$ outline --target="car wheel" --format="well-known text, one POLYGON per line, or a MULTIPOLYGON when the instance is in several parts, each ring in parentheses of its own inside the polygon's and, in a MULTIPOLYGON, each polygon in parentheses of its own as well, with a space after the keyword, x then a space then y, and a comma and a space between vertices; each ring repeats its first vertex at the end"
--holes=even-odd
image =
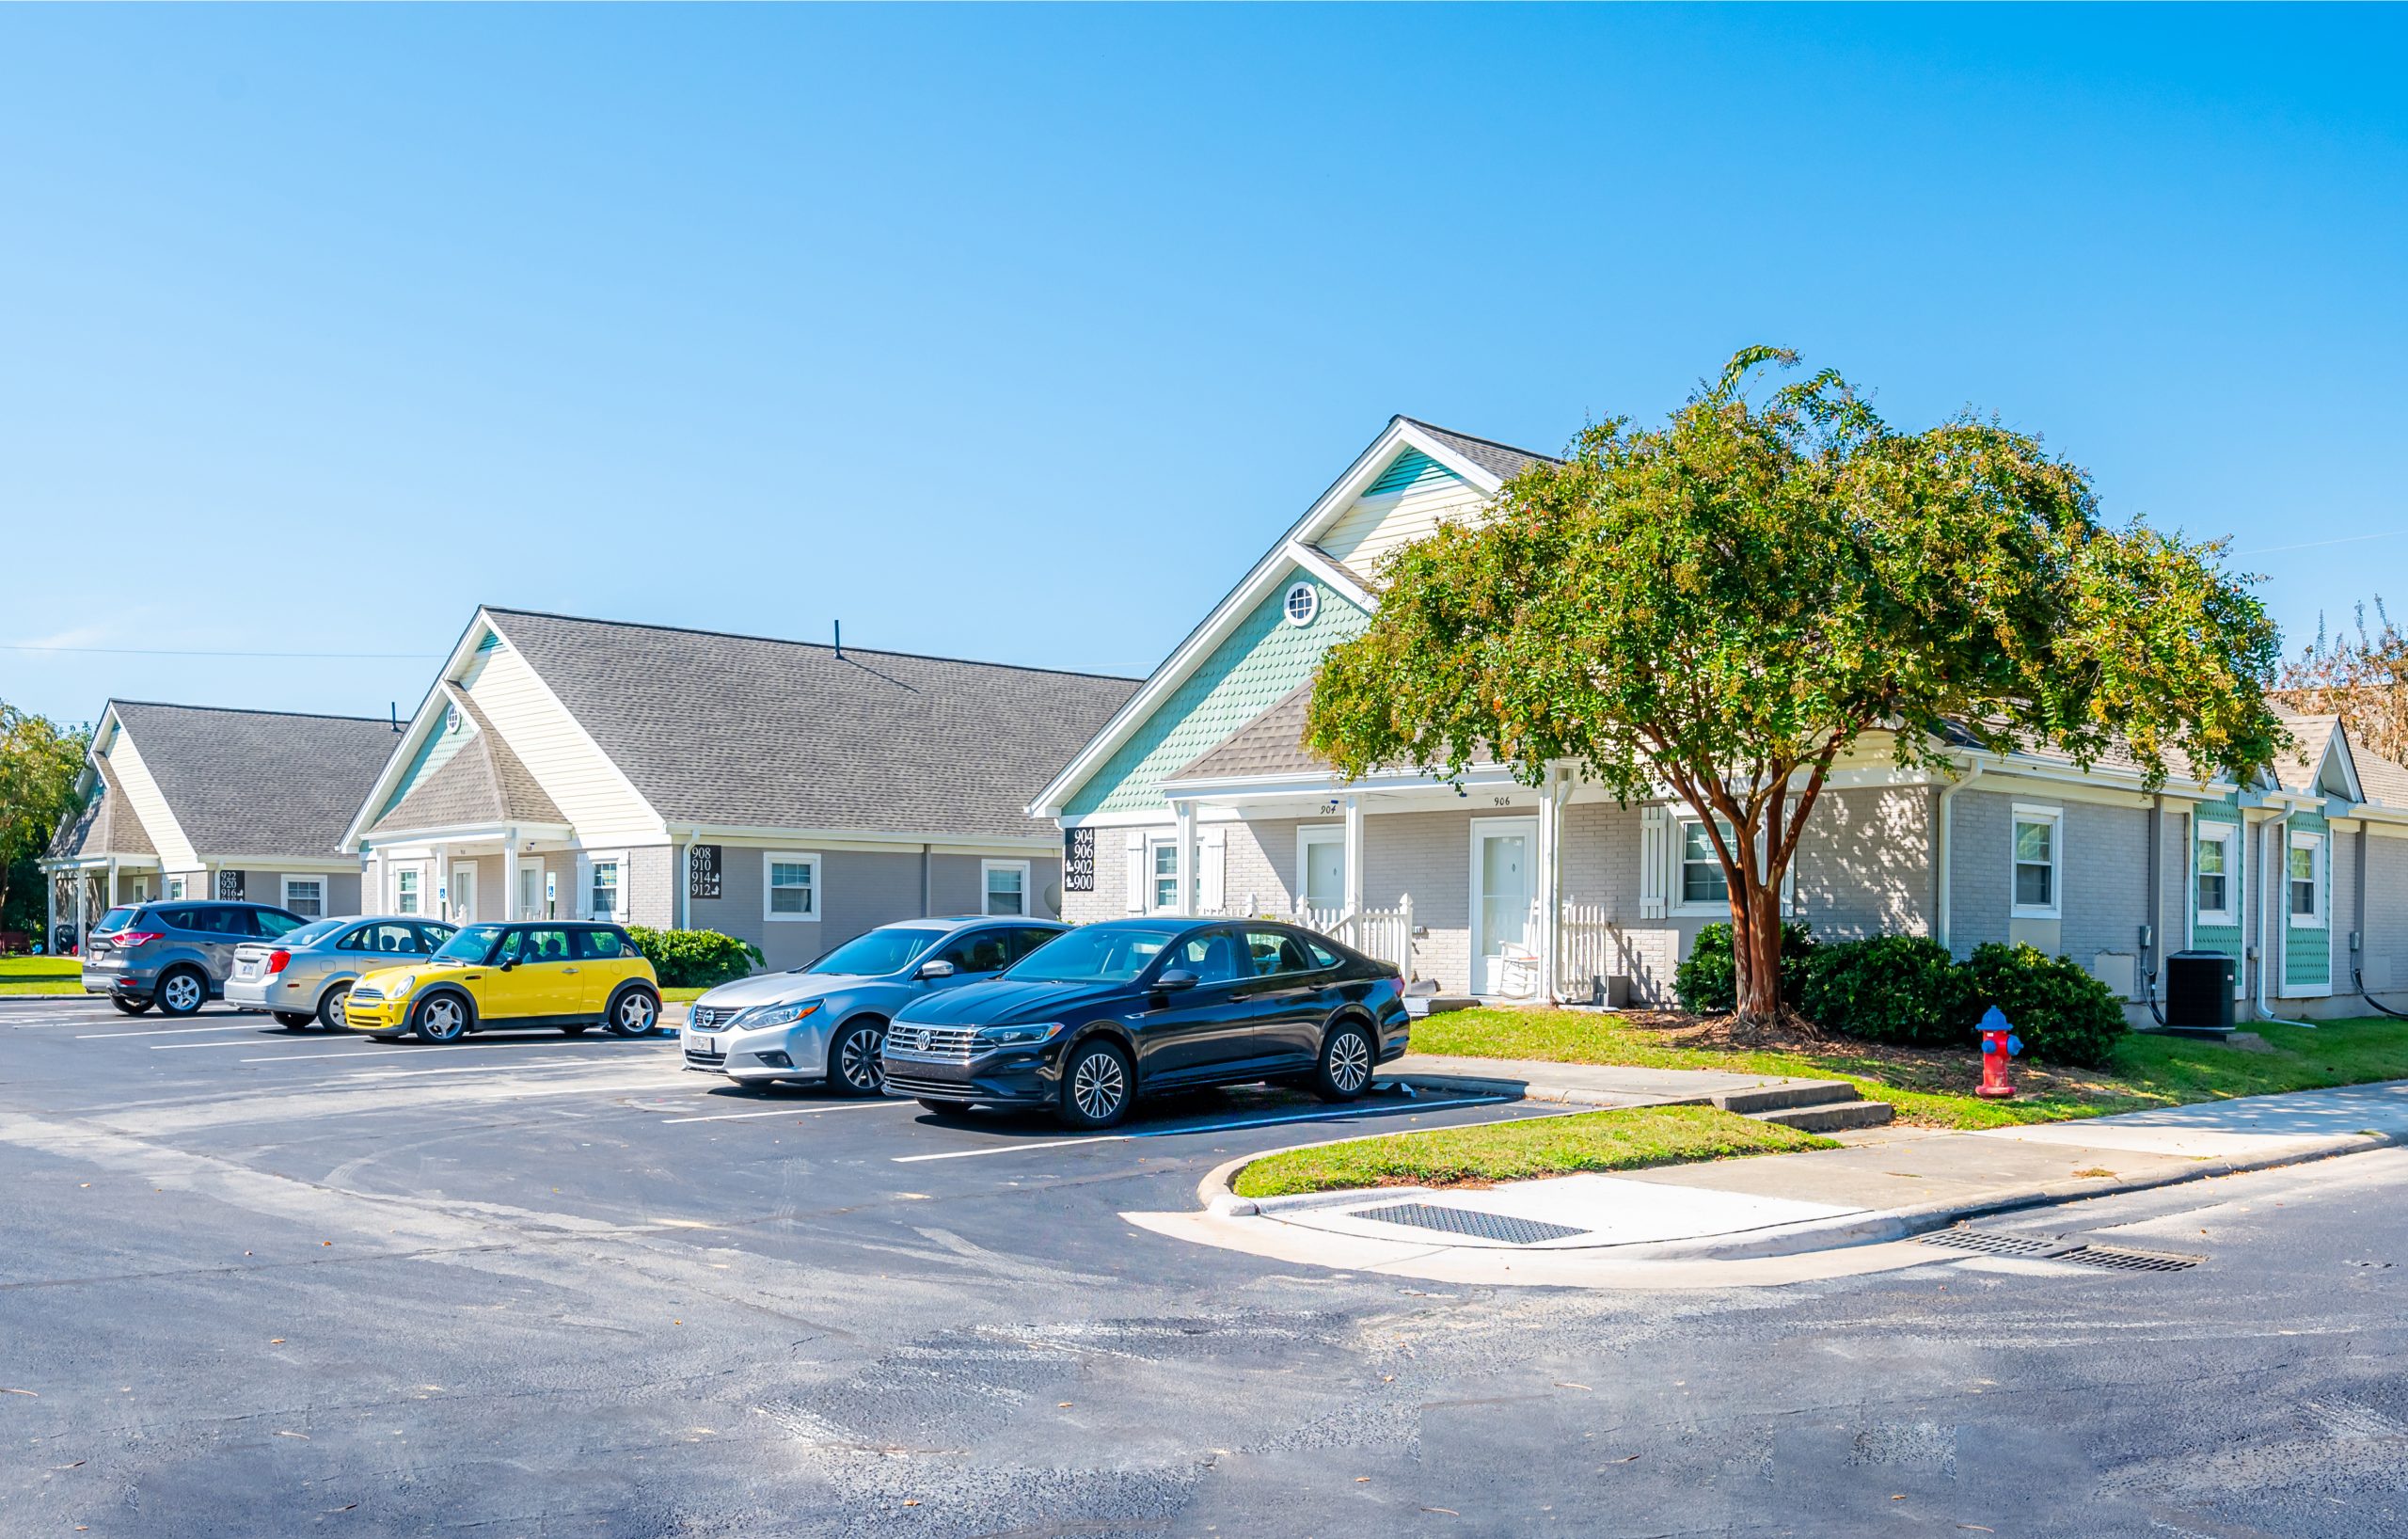
POLYGON ((317 1020, 314 1014, 308 1012, 274 1011, 275 1018, 287 1031, 302 1031, 317 1020))
POLYGON ((636 985, 624 990, 610 1004, 606 1023, 610 1032, 621 1037, 633 1038, 644 1036, 653 1030, 658 1020, 660 1005, 657 995, 645 986, 636 985))
POLYGON ((1323 1044, 1313 1086, 1315 1092, 1327 1102, 1349 1102, 1361 1096, 1370 1085, 1376 1064, 1376 1049, 1369 1033, 1358 1022, 1347 1021, 1331 1031, 1323 1044))
POLYGON ((874 1019, 865 1019, 848 1023, 837 1034, 829 1050, 827 1083, 841 1095, 871 1096, 883 1093, 883 1069, 880 1055, 883 1042, 883 1023, 874 1019))
POLYGON ((921 1097, 916 1098, 920 1105, 931 1113, 941 1116, 965 1116, 972 1110, 972 1103, 966 1102, 936 1098, 921 1097))
POLYGON ((165 1014, 177 1017, 190 1016, 198 1012, 208 998, 207 979, 199 973, 190 968, 179 968, 169 972, 161 980, 155 992, 155 1001, 165 1014))
POLYGON ((151 1001, 147 999, 134 999, 112 994, 109 1001, 119 1011, 130 1015, 140 1015, 146 1013, 151 1007, 151 1001))
POLYGON ((580 1036, 590 1029, 594 1023, 580 1021, 562 1023, 560 1029, 567 1036, 580 1036))
POLYGON ((330 1031, 347 1030, 345 1005, 351 986, 345 984, 330 989, 320 1000, 316 1013, 316 1019, 322 1028, 330 1031))
POLYGON ((1126 1115, 1133 1090, 1132 1066, 1123 1052, 1106 1041, 1093 1041, 1074 1048, 1064 1064, 1058 1115, 1065 1124, 1079 1129, 1101 1129, 1117 1124, 1126 1115))
POLYGON ((411 1012, 411 1029, 421 1040, 431 1043, 448 1043, 457 1040, 466 1034, 469 1023, 467 1007, 456 994, 442 992, 422 998, 411 1012))

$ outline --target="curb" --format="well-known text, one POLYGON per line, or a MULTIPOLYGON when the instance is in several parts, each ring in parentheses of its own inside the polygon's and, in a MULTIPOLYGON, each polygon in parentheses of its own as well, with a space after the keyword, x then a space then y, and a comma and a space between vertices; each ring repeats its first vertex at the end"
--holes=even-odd
MULTIPOLYGON (((1853 1214, 1733 1234, 1617 1245, 1553 1247, 1527 1254, 1609 1253, 1614 1260, 1743 1261, 1907 1239, 1969 1219, 2299 1165, 2348 1154, 2408 1145, 2408 1134, 2350 1134, 2258 1157, 2210 1157, 2178 1169, 2131 1179, 2067 1181, 1982 1198, 1853 1214)), ((1218 1217, 1276 1217, 1283 1213, 1432 1192, 1421 1186, 1361 1188, 1258 1199, 1238 1198, 1230 1184, 1241 1168, 1284 1149, 1243 1155, 1215 1167, 1198 1183, 1197 1196, 1204 1210, 1218 1217)), ((1353 1139, 1335 1139, 1289 1147, 1306 1149, 1353 1139)))

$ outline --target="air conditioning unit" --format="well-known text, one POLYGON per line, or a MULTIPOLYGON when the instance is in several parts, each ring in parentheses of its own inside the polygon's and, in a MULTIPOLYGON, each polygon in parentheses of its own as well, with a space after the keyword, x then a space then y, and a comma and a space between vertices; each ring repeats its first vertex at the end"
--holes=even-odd
POLYGON ((2238 990, 2238 961, 2223 951, 2186 950, 2172 954, 2166 960, 2165 1020, 2167 1031, 2223 1038, 2235 1030, 2235 1000, 2238 990))

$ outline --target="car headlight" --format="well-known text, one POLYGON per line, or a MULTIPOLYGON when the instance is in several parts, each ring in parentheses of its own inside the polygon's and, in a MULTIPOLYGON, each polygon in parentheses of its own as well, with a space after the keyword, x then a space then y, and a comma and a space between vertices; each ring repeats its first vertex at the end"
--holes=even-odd
POLYGON ((761 1006, 743 1011, 730 1023, 731 1028, 746 1030, 791 1023, 810 1016, 821 1007, 821 1001, 813 1000, 801 1002, 761 1006))
POLYGON ((982 1027, 976 1034, 977 1042, 986 1046, 1007 1046, 1027 1045, 1046 1040, 1065 1028, 1061 1023, 1041 1023, 982 1027))
POLYGON ((418 980, 414 975, 405 975, 391 982, 387 991, 388 997, 397 999, 404 997, 411 992, 418 980))

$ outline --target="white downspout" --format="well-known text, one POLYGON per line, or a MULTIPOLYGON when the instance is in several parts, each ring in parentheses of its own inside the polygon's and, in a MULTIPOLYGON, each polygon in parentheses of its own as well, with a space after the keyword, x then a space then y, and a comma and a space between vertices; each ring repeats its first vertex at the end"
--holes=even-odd
POLYGON ((1939 799, 1939 890, 1937 907, 1936 940, 1945 949, 1950 949, 1953 881, 1953 801, 1957 794, 1980 779, 1985 766, 1975 763, 1971 766, 1970 772, 1942 790, 1939 799))
MULTIPOLYGON (((2276 1017, 2271 1011, 2267 995, 2267 976, 2277 964, 2269 934, 2274 896, 2279 893, 2288 896, 2288 882, 2282 864, 2287 847, 2287 829, 2293 808, 2287 803, 2278 818, 2260 824, 2261 839, 2269 849, 2268 865, 2272 866, 2272 877, 2259 884, 2259 957, 2256 1001, 2258 1020, 2315 1029, 2313 1023, 2276 1017)), ((2287 940, 2288 912, 2282 928, 2287 940)))

